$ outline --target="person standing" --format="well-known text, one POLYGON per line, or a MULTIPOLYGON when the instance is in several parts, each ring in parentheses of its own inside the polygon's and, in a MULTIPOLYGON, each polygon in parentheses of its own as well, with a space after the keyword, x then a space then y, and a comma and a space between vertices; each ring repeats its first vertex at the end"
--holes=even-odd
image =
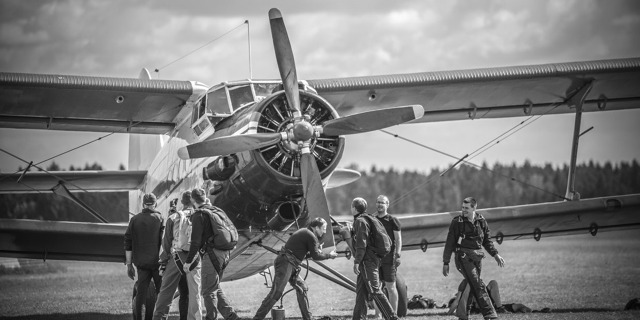
POLYGON ((184 272, 183 267, 183 261, 186 261, 187 255, 190 248, 191 225, 190 218, 193 212, 191 204, 191 194, 189 190, 182 194, 181 201, 183 208, 179 211, 172 205, 172 213, 167 219, 163 241, 163 250, 160 256, 160 263, 165 266, 160 292, 157 298, 154 310, 154 320, 164 319, 168 315, 174 294, 177 288, 180 294, 179 305, 180 320, 201 320, 200 281, 200 265, 197 260, 191 272, 184 272))
MULTIPOLYGON (((466 280, 470 287, 470 290, 477 302, 485 319, 497 319, 497 314, 488 295, 486 287, 480 278, 481 272, 481 262, 484 257, 483 247, 496 261, 499 266, 503 267, 505 263, 504 259, 499 255, 490 238, 490 231, 487 222, 482 215, 476 212, 477 202, 473 197, 466 197, 462 203, 462 212, 461 216, 456 217, 451 221, 443 255, 443 275, 446 277, 449 273, 449 264, 452 252, 455 250, 455 261, 456 267, 466 280)), ((471 300, 469 299, 466 307, 468 319, 469 304, 471 300)))
POLYGON ((353 320, 367 319, 367 301, 373 299, 384 317, 384 319, 397 319, 397 316, 392 307, 389 301, 381 289, 379 273, 381 258, 376 255, 372 249, 371 234, 372 229, 371 225, 373 217, 369 216, 366 212, 367 204, 364 199, 359 197, 352 200, 351 211, 354 216, 353 233, 353 242, 355 250, 353 271, 357 275, 356 288, 356 299, 353 312, 353 320))
POLYGON ((204 189, 200 188, 194 188, 191 193, 191 200, 196 209, 191 218, 192 226, 191 241, 188 254, 185 262, 183 268, 185 272, 192 272, 191 267, 196 261, 196 257, 200 252, 204 252, 201 256, 201 294, 204 300, 207 320, 215 320, 219 310, 225 320, 235 320, 239 319, 238 315, 230 304, 230 302, 220 287, 220 282, 230 257, 230 250, 221 250, 213 247, 208 241, 214 237, 210 219, 207 213, 198 209, 215 210, 222 210, 211 205, 204 189))
POLYGON ((395 313, 397 313, 398 305, 398 293, 396 285, 396 277, 397 269, 400 264, 400 255, 402 246, 401 229, 400 221, 395 217, 391 216, 387 211, 389 206, 389 200, 387 196, 383 195, 378 195, 376 203, 377 213, 377 217, 384 227, 392 242, 391 250, 381 261, 381 265, 379 271, 381 280, 385 282, 389 301, 395 313))
POLYGON ((305 257, 309 256, 314 260, 334 259, 338 254, 334 251, 327 253, 323 253, 320 248, 319 240, 326 233, 327 223, 323 218, 316 218, 309 223, 307 228, 300 229, 291 236, 280 251, 274 262, 274 271, 275 275, 271 289, 269 293, 265 298, 253 318, 255 320, 263 320, 267 314, 282 295, 287 282, 296 290, 298 304, 300 309, 301 315, 304 320, 312 320, 312 315, 309 309, 309 305, 307 293, 308 289, 306 284, 299 274, 301 269, 300 266, 305 257))
MULTIPOLYGON (((128 276, 134 281, 136 271, 133 267, 134 264, 138 274, 136 300, 135 298, 134 314, 135 320, 141 320, 142 307, 146 300, 147 292, 151 279, 153 279, 157 293, 160 289, 162 281, 159 272, 159 255, 162 237, 163 221, 160 213, 155 210, 156 204, 156 198, 154 194, 148 193, 143 196, 143 203, 144 207, 142 211, 130 219, 129 224, 124 236, 124 244, 128 276)), ((149 316, 153 311, 147 310, 149 316)))

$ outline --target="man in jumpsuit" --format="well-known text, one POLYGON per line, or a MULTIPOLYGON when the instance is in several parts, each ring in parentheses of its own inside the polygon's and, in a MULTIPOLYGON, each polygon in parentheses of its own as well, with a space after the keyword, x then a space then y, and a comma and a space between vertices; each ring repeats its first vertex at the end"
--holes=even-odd
POLYGON ((167 219, 163 241, 163 250, 160 256, 161 264, 165 266, 160 292, 157 298, 154 310, 154 320, 165 319, 168 315, 174 294, 177 288, 180 294, 179 306, 180 320, 201 320, 201 314, 200 284, 201 270, 198 261, 192 271, 187 273, 183 269, 183 263, 186 259, 190 244, 191 225, 190 217, 194 210, 191 205, 191 195, 189 190, 182 194, 181 203, 184 207, 179 212, 172 205, 172 212, 167 219))
POLYGON ((219 311, 225 320, 239 320, 238 315, 230 304, 230 300, 226 296, 220 287, 220 282, 230 257, 230 250, 221 250, 214 248, 207 243, 207 239, 213 238, 213 232, 210 220, 207 214, 202 211, 197 210, 201 208, 212 210, 213 208, 203 188, 196 188, 191 191, 192 202, 196 209, 191 218, 192 228, 190 248, 184 266, 185 272, 194 272, 191 267, 196 261, 196 257, 202 250, 205 253, 201 255, 201 294, 204 300, 207 320, 215 320, 219 311))
MULTIPOLYGON (((500 267, 504 267, 505 261, 498 253, 490 239, 490 231, 487 223, 483 216, 477 213, 476 214, 477 202, 473 197, 466 197, 462 203, 462 215, 454 218, 450 225, 443 255, 443 275, 446 277, 449 273, 449 264, 452 252, 455 250, 455 263, 458 270, 468 282, 470 289, 478 304, 485 319, 497 319, 497 314, 490 299, 485 286, 480 277, 481 273, 481 261, 484 257, 484 253, 482 247, 494 258, 500 267)), ((471 300, 469 298, 466 310, 469 311, 469 304, 471 300)), ((466 317, 461 319, 468 319, 468 311, 466 317)))
MULTIPOLYGON (((162 280, 159 274, 159 253, 161 245, 163 222, 160 212, 156 211, 156 198, 154 194, 150 193, 143 196, 143 203, 144 207, 142 211, 130 219, 129 224, 124 236, 124 246, 126 258, 127 273, 132 280, 135 279, 135 271, 133 265, 135 265, 138 274, 137 291, 134 309, 134 319, 141 320, 142 316, 142 307, 146 300, 147 292, 151 279, 153 279, 157 293, 160 289, 162 280)), ((145 316, 146 319, 151 319, 152 310, 147 310, 145 316)))
MULTIPOLYGON (((353 235, 353 242, 355 250, 353 271, 357 275, 356 290, 356 299, 353 314, 353 320, 361 320, 367 318, 367 301, 373 299, 385 319, 397 319, 397 316, 392 307, 388 299, 382 291, 379 275, 379 270, 381 263, 381 258, 376 255, 373 251, 370 239, 371 234, 369 222, 365 219, 367 204, 363 198, 355 198, 352 202, 351 211, 354 216, 353 235)), ((377 219, 370 216, 373 219, 377 219)))
POLYGON ((265 298, 253 318, 255 320, 263 320, 267 314, 282 295, 287 282, 296 290, 297 298, 303 320, 312 320, 312 315, 309 310, 309 306, 307 294, 308 289, 304 281, 299 275, 301 269, 300 265, 305 257, 309 256, 314 260, 334 259, 338 254, 334 251, 327 253, 323 253, 320 248, 319 240, 326 233, 327 223, 323 218, 316 218, 309 223, 307 228, 300 229, 291 236, 279 252, 274 262, 274 272, 275 274, 271 290, 265 298))

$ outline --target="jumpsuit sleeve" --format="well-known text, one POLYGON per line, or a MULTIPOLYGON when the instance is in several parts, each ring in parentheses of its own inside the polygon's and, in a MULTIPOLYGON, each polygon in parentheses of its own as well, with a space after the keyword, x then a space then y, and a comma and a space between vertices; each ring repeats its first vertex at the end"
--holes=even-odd
POLYGON ((186 261, 188 263, 192 263, 196 255, 200 249, 202 242, 204 219, 205 217, 199 210, 192 215, 192 228, 190 249, 186 261))
POLYGON ((443 263, 445 264, 449 264, 453 250, 455 249, 456 241, 457 236, 455 228, 456 220, 454 219, 451 223, 449 229, 443 253, 443 263))
POLYGON ((132 218, 129 222, 129 224, 124 236, 124 247, 125 251, 132 251, 132 226, 134 219, 132 218))
POLYGON ((490 230, 488 226, 488 224, 485 219, 485 221, 483 231, 484 239, 483 237, 483 242, 482 244, 485 249, 492 257, 498 254, 498 250, 495 248, 493 243, 491 240, 490 230))
POLYGON ((317 261, 321 260, 325 260, 331 257, 330 256, 329 254, 323 253, 320 247, 318 239, 314 236, 313 235, 313 239, 311 245, 309 249, 309 253, 312 259, 317 261))
POLYGON ((355 250, 354 263, 356 264, 360 264, 364 258, 366 251, 369 232, 369 226, 361 217, 354 222, 354 230, 356 233, 355 237, 356 241, 354 243, 355 250))
POLYGON ((173 232, 174 220, 169 217, 165 226, 164 235, 162 243, 162 252, 160 256, 160 260, 161 264, 166 264, 171 254, 171 247, 173 240, 173 232))

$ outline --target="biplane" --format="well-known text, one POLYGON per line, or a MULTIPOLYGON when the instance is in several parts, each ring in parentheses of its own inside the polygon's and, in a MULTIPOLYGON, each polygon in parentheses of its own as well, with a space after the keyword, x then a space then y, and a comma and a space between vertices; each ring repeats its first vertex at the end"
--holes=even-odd
MULTIPOLYGON (((428 122, 571 113, 576 117, 568 188, 565 201, 483 209, 478 211, 490 219, 495 241, 585 233, 640 227, 640 193, 581 200, 572 188, 582 113, 638 108, 640 104, 640 58, 560 63, 465 70, 324 79, 298 80, 293 52, 281 12, 272 8, 269 16, 280 79, 227 81, 210 87, 198 81, 153 80, 144 68, 138 79, 63 75, 0 73, 0 126, 4 128, 130 133, 129 162, 127 171, 20 172, 0 177, 0 193, 54 192, 83 206, 100 221, 94 223, 0 219, 0 256, 10 257, 117 262, 124 262, 123 236, 127 225, 109 223, 75 196, 75 192, 128 191, 130 212, 139 212, 142 194, 152 192, 159 198, 158 210, 167 214, 170 201, 185 191, 197 187, 215 190, 214 204, 226 211, 240 232, 240 239, 222 281, 241 279, 258 273, 273 265, 273 254, 297 228, 303 228, 308 220, 319 216, 331 222, 333 231, 321 239, 324 250, 337 250, 347 255, 346 245, 338 236, 342 223, 331 218, 324 190, 341 186, 359 179, 359 172, 338 167, 346 145, 344 136, 377 130, 400 124, 414 126, 416 130, 428 130, 428 122)), ((434 248, 443 245, 451 219, 459 212, 403 215, 403 250, 434 248)), ((329 273, 310 267, 311 271, 352 290, 354 286, 348 278, 323 265, 329 273)))

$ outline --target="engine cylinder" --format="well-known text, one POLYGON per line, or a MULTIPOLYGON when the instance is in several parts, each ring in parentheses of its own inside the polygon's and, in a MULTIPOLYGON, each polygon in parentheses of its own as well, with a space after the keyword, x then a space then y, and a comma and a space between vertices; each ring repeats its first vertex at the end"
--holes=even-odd
POLYGON ((203 176, 204 180, 212 180, 223 181, 229 179, 236 169, 237 159, 233 156, 224 156, 220 157, 208 164, 206 168, 203 168, 203 176))

